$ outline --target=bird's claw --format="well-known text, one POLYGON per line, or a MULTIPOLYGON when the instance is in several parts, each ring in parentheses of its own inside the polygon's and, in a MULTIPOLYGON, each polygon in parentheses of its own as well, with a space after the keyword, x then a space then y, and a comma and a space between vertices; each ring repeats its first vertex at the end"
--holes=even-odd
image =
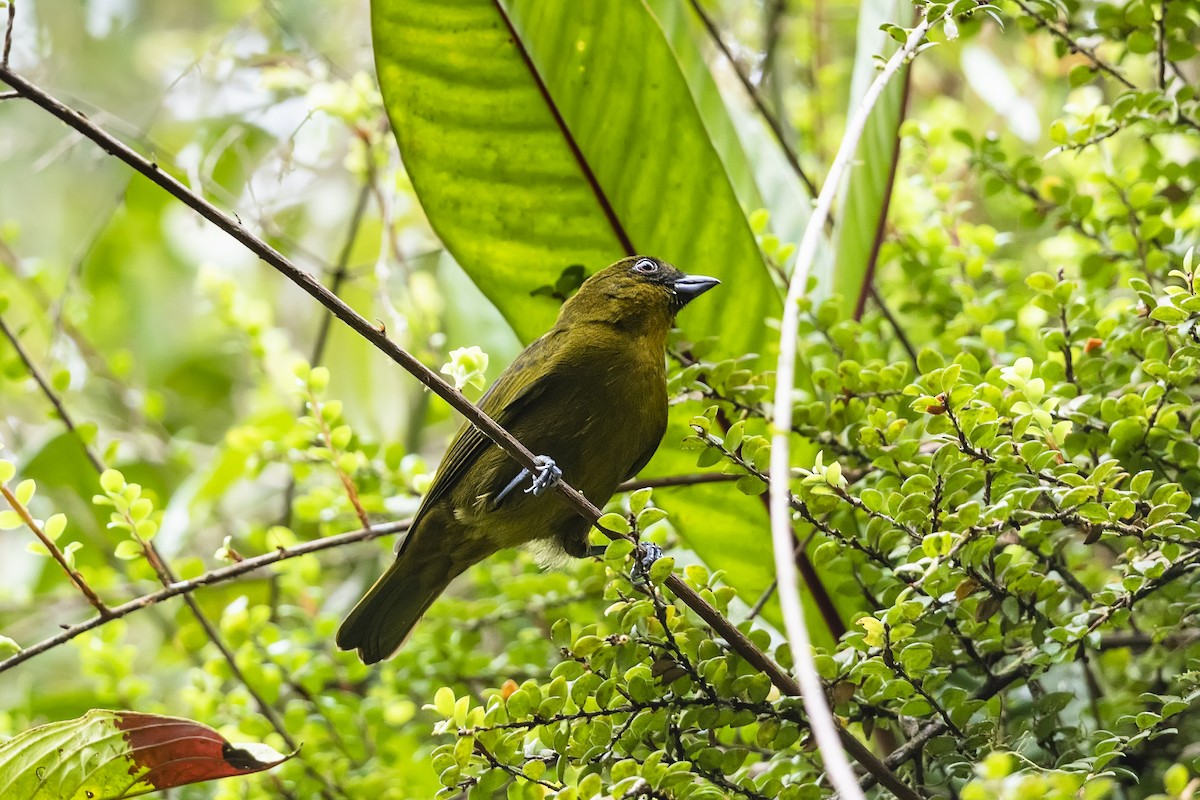
POLYGON ((534 457, 536 471, 531 486, 524 491, 537 497, 556 486, 562 478, 562 472, 550 456, 540 455, 534 457))
MULTIPOLYGON (((562 472, 551 457, 539 455, 534 457, 536 472, 533 477, 532 485, 524 491, 539 497, 559 482, 562 476, 562 472)), ((528 477, 532 474, 530 469, 522 469, 496 496, 492 503, 492 507, 499 507, 503 500, 528 477)))
POLYGON ((663 556, 663 550, 655 543, 642 541, 638 542, 636 560, 633 572, 634 586, 648 585, 651 566, 663 556))
POLYGON ((648 573, 652 565, 658 560, 663 557, 663 549, 656 544, 644 541, 639 543, 638 559, 638 563, 642 570, 648 573))

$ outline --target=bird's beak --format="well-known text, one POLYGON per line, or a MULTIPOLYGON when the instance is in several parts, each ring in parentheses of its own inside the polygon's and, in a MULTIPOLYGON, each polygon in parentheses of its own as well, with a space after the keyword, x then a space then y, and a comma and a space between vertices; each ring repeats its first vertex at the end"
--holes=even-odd
POLYGON ((686 275, 674 282, 673 287, 681 306, 689 302, 710 289, 718 285, 720 281, 711 277, 699 275, 686 275))

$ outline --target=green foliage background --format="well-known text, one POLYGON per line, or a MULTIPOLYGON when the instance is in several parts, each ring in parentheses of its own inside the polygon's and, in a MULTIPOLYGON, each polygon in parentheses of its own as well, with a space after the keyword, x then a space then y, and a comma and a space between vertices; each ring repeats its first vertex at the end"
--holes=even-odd
MULTIPOLYGON (((846 188, 803 321, 796 440, 795 525, 849 632, 808 608, 835 713, 882 752, 935 731, 897 770, 924 793, 967 797, 1190 796, 1197 767, 1196 599, 1200 312, 1189 249, 1197 242, 1199 4, 1017 2, 992 10, 937 6, 934 42, 884 98, 846 188), (868 274, 892 319, 873 301, 855 318, 868 274), (881 205, 897 154, 895 187, 884 225, 881 205)), ((495 4, 376 3, 383 96, 373 73, 368 5, 236 0, 213 4, 42 0, 17 6, 12 66, 212 197, 435 368, 459 347, 482 346, 490 379, 554 313, 559 276, 575 263, 594 270, 632 245, 726 280, 714 305, 687 318, 673 349, 673 425, 652 474, 723 472, 741 480, 626 494, 613 503, 670 554, 649 578, 657 585, 670 564, 787 665, 772 603, 751 612, 774 576, 761 492, 778 282, 808 213, 809 192, 687 2, 505 3, 513 25, 614 210, 606 216, 512 53, 488 62, 461 35, 467 14, 495 25, 495 4), (405 160, 387 128, 386 96, 405 160)), ((391 538, 308 555, 193 594, 242 676, 178 599, 116 621, 6 671, 0 683, 0 736, 104 706, 193 717, 239 739, 288 748, 253 696, 270 706, 302 754, 270 774, 175 791, 177 797, 430 797, 441 788, 474 796, 827 796, 799 704, 779 694, 662 590, 635 586, 622 553, 543 572, 526 553, 494 557, 455 584, 395 659, 370 670, 331 645, 338 619, 391 555, 391 538)), ((79 427, 68 433, 9 341, 0 341, 0 440, 22 503, 60 537, 91 586, 112 605, 160 586, 132 533, 150 539, 180 578, 195 577, 225 561, 360 527, 346 481, 373 520, 407 517, 457 422, 444 403, 335 323, 322 347, 324 312, 212 227, 26 102, 0 100, 0 314, 79 427)), ((897 3, 726 2, 703 4, 815 183, 825 172, 875 56, 890 50, 880 24, 911 25, 913 8, 897 3)), ((33 535, 11 516, 0 524, 0 658, 92 613, 53 560, 26 551, 33 535)))

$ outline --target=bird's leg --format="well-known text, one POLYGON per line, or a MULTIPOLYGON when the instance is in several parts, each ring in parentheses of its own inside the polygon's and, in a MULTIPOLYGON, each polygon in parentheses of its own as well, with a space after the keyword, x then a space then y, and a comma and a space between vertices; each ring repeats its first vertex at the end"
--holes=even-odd
POLYGON ((506 487, 502 491, 497 494, 492 503, 493 507, 498 507, 508 494, 530 475, 529 469, 522 469, 506 487))
MULTIPOLYGON (((540 455, 534 457, 537 472, 530 487, 525 490, 526 493, 531 493, 535 496, 540 496, 546 491, 554 487, 562 477, 562 471, 549 456, 540 455)), ((523 468, 516 476, 495 498, 493 502, 493 507, 498 507, 509 494, 527 478, 531 475, 531 470, 523 468)))

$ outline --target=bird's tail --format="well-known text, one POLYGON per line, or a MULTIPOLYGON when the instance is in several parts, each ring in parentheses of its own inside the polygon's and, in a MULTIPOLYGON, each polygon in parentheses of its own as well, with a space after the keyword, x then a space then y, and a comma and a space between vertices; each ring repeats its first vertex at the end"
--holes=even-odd
POLYGON ((357 649, 363 662, 369 664, 384 660, 397 650, 429 607, 461 570, 454 568, 454 561, 445 553, 418 540, 407 541, 394 562, 353 609, 338 631, 336 643, 343 650, 357 649))

